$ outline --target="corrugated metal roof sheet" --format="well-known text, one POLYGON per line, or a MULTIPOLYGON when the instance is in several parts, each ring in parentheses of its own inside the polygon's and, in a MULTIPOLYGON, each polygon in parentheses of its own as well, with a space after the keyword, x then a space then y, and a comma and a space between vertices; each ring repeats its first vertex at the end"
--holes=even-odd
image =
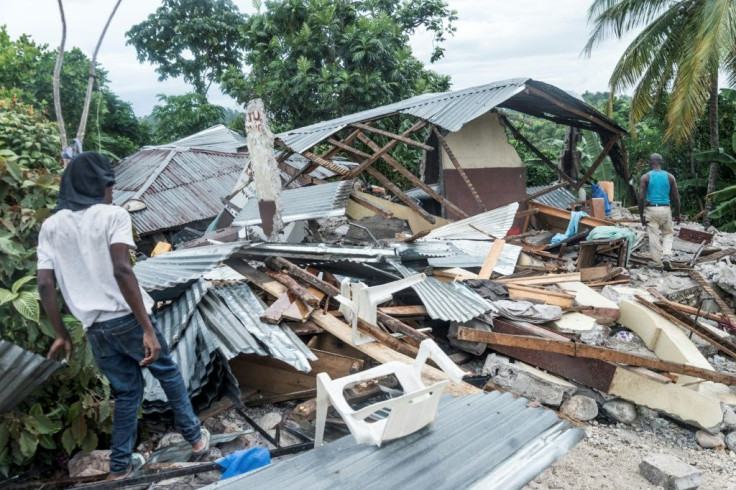
POLYGON ((177 298, 183 291, 181 285, 187 285, 199 279, 205 273, 211 270, 228 258, 237 250, 245 245, 241 242, 225 243, 188 249, 177 250, 167 253, 158 255, 137 263, 133 269, 142 288, 150 293, 156 300, 177 298))
POLYGON ((434 229, 425 237, 420 239, 420 241, 427 241, 437 239, 451 239, 456 240, 460 239, 471 240, 488 240, 488 236, 472 228, 470 224, 484 232, 500 238, 505 237, 513 224, 515 215, 518 209, 518 201, 505 206, 475 215, 434 229))
MULTIPOLYGON (((302 220, 344 216, 347 203, 353 184, 353 180, 345 180, 335 182, 282 191, 281 199, 283 207, 281 220, 285 223, 302 220)), ((258 225, 262 222, 256 198, 250 197, 240 213, 233 221, 233 225, 240 226, 247 226, 258 225)))
POLYGON ((477 488, 509 490, 520 489, 585 437, 585 431, 561 419, 550 409, 528 407, 528 400, 497 392, 463 397, 446 396, 442 399, 435 426, 388 443, 379 448, 372 445, 357 445, 350 435, 334 442, 239 476, 214 483, 206 488, 210 490, 226 488, 307 488, 311 490, 345 488, 403 489, 416 488, 453 489, 477 488))
MULTIPOLYGON (((493 241, 473 240, 452 240, 451 244, 458 249, 460 253, 444 256, 427 258, 429 265, 435 267, 482 267, 490 251, 493 241)), ((509 275, 513 274, 523 247, 510 244, 504 244, 504 246, 493 271, 503 275, 509 275)))
MULTIPOLYGON (((426 308, 429 316, 434 319, 450 321, 464 322, 495 309, 492 304, 464 285, 458 282, 443 282, 432 277, 428 277, 424 280, 410 287, 417 293, 426 308)), ((413 270, 396 262, 390 262, 403 277, 408 277, 417 273, 413 270)))
POLYGON ((277 137, 295 152, 300 153, 310 148, 340 130, 353 123, 379 119, 395 113, 409 114, 429 121, 451 131, 458 131, 466 123, 487 112, 523 89, 528 79, 518 78, 447 93, 427 94, 414 97, 395 103, 345 116, 335 119, 280 133, 277 137))
POLYGON ((235 153, 240 148, 247 146, 247 139, 243 136, 221 124, 218 124, 193 135, 180 139, 165 145, 159 145, 158 148, 177 147, 196 148, 222 152, 226 152, 235 153))
POLYGON ((281 133, 276 137, 297 153, 302 153, 337 132, 353 123, 375 120, 397 113, 408 114, 422 119, 450 131, 458 131, 467 123, 498 106, 529 113, 541 117, 558 116, 562 115, 580 121, 586 126, 591 125, 587 119, 577 114, 584 113, 594 116, 616 130, 625 133, 625 129, 583 101, 553 86, 526 78, 516 78, 450 92, 421 95, 391 104, 281 133), (533 94, 522 94, 527 86, 533 87, 547 93, 576 109, 576 113, 568 111, 533 94))
MULTIPOLYGON (((265 307, 245 282, 208 287, 202 279, 192 285, 182 296, 156 315, 157 322, 170 348, 172 357, 180 367, 186 385, 191 398, 202 398, 197 408, 203 408, 211 402, 215 395, 224 391, 235 392, 239 389, 226 362, 242 353, 273 357, 286 363, 303 372, 311 371, 309 361, 318 359, 286 325, 271 325, 259 320, 265 307), (212 394, 204 392, 211 389, 212 394)), ((146 386, 144 397, 146 402, 145 409, 147 413, 164 412, 168 409, 165 394, 159 383, 146 369, 144 375, 146 386)))
MULTIPOLYGON (((579 200, 565 188, 559 188, 537 197, 533 199, 533 201, 557 208, 567 210, 571 209, 571 204, 579 200)), ((552 186, 528 186, 526 190, 528 196, 552 186)))
POLYGON ((28 396, 42 383, 61 367, 61 363, 46 358, 22 348, 6 340, 0 340, 0 415, 11 410, 28 396))
POLYGON ((178 147, 167 149, 154 147, 143 149, 115 165, 116 180, 113 203, 121 206, 131 199, 142 200, 146 205, 145 209, 131 213, 132 224, 140 235, 183 226, 197 221, 213 219, 223 208, 222 199, 232 192, 238 177, 249 160, 248 155, 178 147))

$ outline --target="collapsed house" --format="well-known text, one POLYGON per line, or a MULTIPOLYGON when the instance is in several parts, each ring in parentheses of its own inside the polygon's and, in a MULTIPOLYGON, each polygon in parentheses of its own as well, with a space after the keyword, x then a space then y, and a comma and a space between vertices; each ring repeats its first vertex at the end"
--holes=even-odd
MULTIPOLYGON (((133 269, 142 287, 158 302, 157 320, 183 373, 195 407, 200 413, 289 401, 296 404, 290 415, 298 430, 282 421, 276 429, 298 433, 304 449, 319 431, 318 412, 321 373, 338 380, 396 362, 411 364, 429 340, 466 374, 462 381, 442 385, 446 395, 439 404, 435 429, 419 430, 386 446, 363 446, 345 438, 217 486, 308 484, 317 488, 365 486, 377 464, 389 470, 374 485, 396 486, 424 482, 446 487, 521 488, 584 437, 584 431, 556 412, 584 423, 604 413, 622 423, 633 423, 638 405, 698 430, 733 432, 724 419, 736 404, 736 352, 733 305, 733 241, 688 226, 681 229, 667 275, 649 269, 645 238, 626 209, 615 203, 611 216, 599 213, 601 202, 576 195, 607 155, 625 182, 630 182, 620 126, 580 100, 548 84, 528 79, 515 79, 454 92, 431 94, 275 135, 274 157, 278 184, 276 213, 264 206, 255 167, 263 163, 242 147, 199 148, 204 136, 170 148, 145 149, 120 164, 121 173, 150 152, 162 152, 157 161, 119 179, 122 192, 115 202, 127 203, 138 235, 151 235, 198 221, 173 222, 179 216, 200 210, 209 231, 172 251, 139 261, 133 269), (569 174, 538 151, 514 126, 511 110, 598 133, 604 149, 584 176, 569 174), (217 193, 195 196, 192 187, 208 172, 195 173, 174 185, 168 164, 184 170, 182 155, 214 155, 221 160, 236 159, 217 193), (524 167, 508 136, 526 146, 557 173, 560 181, 527 188, 524 167), (390 153, 399 145, 420 151, 421 177, 404 168, 390 153), (372 165, 380 161, 415 187, 405 192, 372 165), (384 130, 386 118, 405 118, 410 128, 399 134, 384 130), (449 476, 440 461, 462 468, 449 476), (192 204, 173 197, 178 191, 193 199, 192 204), (277 213, 283 229, 272 226, 277 213)), ((368 418, 372 421, 388 420, 394 403, 411 393, 392 374, 351 385, 340 394, 356 412, 380 405, 368 418)), ((148 376, 143 413, 157 421, 167 419, 166 397, 148 376)), ((421 363, 416 372, 428 388, 454 379, 445 369, 421 363)), ((346 434, 345 414, 337 409, 327 416, 328 440, 346 434)), ((246 419, 277 452, 282 449, 269 433, 246 419)))

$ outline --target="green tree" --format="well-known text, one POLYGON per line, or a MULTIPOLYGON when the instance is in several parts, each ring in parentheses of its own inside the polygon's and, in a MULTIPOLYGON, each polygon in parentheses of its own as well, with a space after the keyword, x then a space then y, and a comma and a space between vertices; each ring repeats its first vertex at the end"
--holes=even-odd
POLYGON ((220 106, 209 104, 204 96, 197 93, 189 93, 191 94, 167 96, 159 93, 158 98, 161 104, 154 107, 151 115, 155 121, 155 142, 160 143, 168 143, 203 130, 223 121, 224 117, 224 109, 220 106))
POLYGON ((126 34, 129 44, 135 47, 140 62, 149 62, 156 65, 156 71, 160 74, 159 80, 180 77, 193 86, 196 93, 205 97, 213 81, 217 80, 229 66, 240 65, 242 56, 242 40, 239 29, 244 17, 231 0, 164 0, 161 6, 144 21, 132 27, 126 34))
MULTIPOLYGON (((620 38, 631 30, 643 27, 642 31, 627 48, 615 67, 610 80, 611 95, 635 86, 629 122, 632 127, 644 117, 671 88, 671 95, 665 119, 665 139, 681 143, 691 139, 699 118, 708 107, 709 116, 710 150, 719 149, 718 112, 718 69, 726 72, 732 85, 736 80, 736 2, 729 0, 594 0, 589 10, 589 20, 593 25, 593 30, 585 48, 585 53, 590 54, 595 45, 611 36, 620 38)), ((718 176, 718 161, 711 161, 708 180, 708 196, 715 192, 718 176)), ((712 209, 712 199, 707 198, 706 209, 712 209)))
POLYGON ((247 17, 242 30, 245 49, 246 74, 238 67, 231 67, 222 79, 224 90, 242 103, 254 97, 266 99, 276 128, 297 127, 382 105, 425 92, 448 90, 450 78, 426 69, 413 55, 409 43, 409 35, 419 28, 430 30, 435 36, 436 47, 433 60, 442 56, 441 41, 455 30, 451 23, 457 18, 445 1, 436 0, 421 2, 417 0, 390 1, 382 0, 274 0, 265 2, 265 9, 254 15, 247 17))

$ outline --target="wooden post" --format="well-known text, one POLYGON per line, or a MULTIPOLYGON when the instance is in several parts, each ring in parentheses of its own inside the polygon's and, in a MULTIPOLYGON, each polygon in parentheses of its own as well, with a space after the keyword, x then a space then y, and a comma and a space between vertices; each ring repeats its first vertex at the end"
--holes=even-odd
POLYGON ((482 212, 487 210, 483 202, 472 183, 452 151, 449 145, 436 126, 432 126, 432 130, 437 138, 440 144, 455 168, 456 169, 470 191, 482 212))
POLYGON ((560 177, 571 185, 575 185, 575 181, 552 162, 526 138, 518 130, 505 116, 499 118, 503 123, 511 132, 516 140, 520 141, 523 144, 543 162, 546 165, 555 171, 560 177))
POLYGON ((617 132, 611 139, 610 139, 600 154, 591 166, 586 173, 577 183, 574 187, 578 190, 587 182, 600 164, 601 164, 618 140, 620 136, 617 132))
POLYGON ((259 210, 262 222, 261 226, 266 236, 273 240, 277 237, 283 228, 281 194, 281 183, 280 174, 274 154, 274 136, 270 129, 264 104, 261 99, 251 99, 247 105, 245 126, 250 157, 254 178, 259 210))

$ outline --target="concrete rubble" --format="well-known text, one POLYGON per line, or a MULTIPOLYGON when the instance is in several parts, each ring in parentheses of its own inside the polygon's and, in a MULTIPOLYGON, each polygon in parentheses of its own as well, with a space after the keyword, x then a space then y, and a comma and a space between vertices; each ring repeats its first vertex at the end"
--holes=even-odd
POLYGON ((640 471, 645 478, 655 485, 663 487, 668 490, 682 490, 695 489, 699 487, 702 481, 702 472, 673 456, 664 454, 655 454, 645 458, 640 465, 640 471))

